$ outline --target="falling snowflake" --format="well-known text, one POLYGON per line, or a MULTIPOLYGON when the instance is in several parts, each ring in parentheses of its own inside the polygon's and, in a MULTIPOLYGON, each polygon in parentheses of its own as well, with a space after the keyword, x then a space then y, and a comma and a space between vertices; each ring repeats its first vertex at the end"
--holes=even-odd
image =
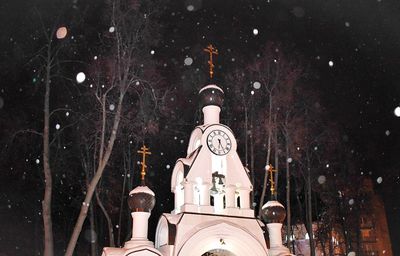
POLYGON ((252 89, 251 94, 252 95, 254 95, 254 91, 252 89))
POLYGON ((259 32, 257 28, 254 28, 253 31, 253 35, 258 35, 259 32))
POLYGON ((111 33, 115 32, 115 27, 113 26, 112 25, 109 29, 110 34, 111 33))
MULTIPOLYGON (((202 0, 186 0, 185 2, 186 10, 190 12, 196 11, 200 9, 202 5, 202 0)), ((175 15, 175 13, 172 14, 175 15)))
POLYGON ((67 28, 65 27, 61 27, 57 29, 56 34, 57 39, 62 39, 66 37, 67 33, 67 28))
POLYGON ((154 55, 155 53, 154 49, 153 51, 152 49, 150 52, 151 55, 154 55))
POLYGON ((382 177, 378 177, 377 180, 378 185, 379 184, 382 183, 383 180, 382 177))
POLYGON ((319 185, 320 184, 324 184, 326 181, 326 177, 324 175, 320 175, 317 180, 318 180, 319 185))
POLYGON ((170 165, 168 163, 166 166, 166 169, 170 169, 170 165))
POLYGON ((345 22, 345 26, 348 27, 350 27, 350 23, 349 22, 345 22))
POLYGON ((86 77, 86 76, 83 72, 79 72, 76 76, 76 81, 79 83, 81 83, 85 81, 86 77))
POLYGON ((329 168, 331 166, 328 164, 326 164, 326 168, 329 168))
POLYGON ((329 61, 328 64, 330 67, 333 67, 334 64, 333 61, 329 61))
POLYGON ((294 160, 290 157, 288 159, 287 157, 287 162, 290 163, 294 160))
POLYGON ((109 106, 109 110, 112 111, 116 110, 115 109, 115 105, 114 104, 110 104, 109 106))
POLYGON ((400 117, 400 106, 399 106, 395 108, 394 112, 395 116, 400 117))
POLYGON ((57 129, 55 130, 59 130, 61 126, 59 125, 61 124, 56 124, 55 128, 57 129))
POLYGON ((253 88, 256 89, 260 89, 261 87, 261 83, 257 81, 253 83, 253 88))
POLYGON ((354 203, 354 199, 350 199, 348 203, 350 204, 348 205, 353 205, 354 203))
POLYGON ((37 159, 35 160, 36 164, 39 164, 41 162, 39 161, 41 160, 37 159))
POLYGON ((64 114, 68 117, 70 114, 71 113, 67 112, 64 114))
POLYGON ((98 57, 96 56, 94 56, 94 60, 97 60, 98 57))
POLYGON ((386 136, 389 136, 390 135, 390 131, 388 130, 386 130, 385 133, 386 136))
POLYGON ((190 57, 186 57, 184 60, 184 65, 189 66, 193 63, 193 59, 190 57))
POLYGON ((292 10, 293 15, 298 18, 300 18, 304 17, 305 13, 305 12, 304 8, 297 6, 295 6, 292 10))

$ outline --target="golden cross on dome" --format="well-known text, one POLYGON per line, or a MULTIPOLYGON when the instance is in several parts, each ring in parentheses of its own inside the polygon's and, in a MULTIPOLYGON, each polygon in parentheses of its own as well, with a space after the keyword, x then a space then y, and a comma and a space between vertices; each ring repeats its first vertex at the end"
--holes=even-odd
POLYGON ((278 172, 277 171, 277 169, 276 171, 270 163, 267 170, 270 177, 269 179, 271 186, 270 191, 272 196, 275 195, 275 186, 274 173, 278 172))
POLYGON ((214 70, 213 72, 214 68, 213 59, 213 55, 218 55, 218 50, 211 45, 213 44, 211 44, 206 47, 208 48, 203 49, 204 51, 209 53, 209 60, 208 62, 209 66, 209 70, 210 78, 213 78, 214 70))
POLYGON ((144 180, 145 178, 147 165, 146 164, 146 155, 151 155, 151 152, 147 150, 151 149, 149 148, 147 148, 144 144, 141 148, 141 150, 138 150, 137 153, 142 154, 142 161, 141 163, 142 167, 140 175, 141 173, 141 178, 142 184, 144 184, 144 180))

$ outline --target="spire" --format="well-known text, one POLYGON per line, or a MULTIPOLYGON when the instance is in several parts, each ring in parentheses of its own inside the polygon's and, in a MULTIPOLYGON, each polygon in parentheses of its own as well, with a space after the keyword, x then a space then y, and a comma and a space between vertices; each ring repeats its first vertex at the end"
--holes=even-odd
POLYGON ((211 45, 213 44, 210 44, 206 47, 208 48, 202 49, 206 52, 209 53, 209 62, 208 60, 209 67, 209 71, 210 77, 212 80, 214 72, 213 55, 218 55, 218 50, 211 45))
POLYGON ((141 172, 141 185, 144 186, 145 184, 145 178, 147 165, 146 164, 146 155, 151 155, 151 152, 147 150, 151 149, 149 148, 147 148, 144 144, 141 148, 141 150, 138 150, 137 153, 142 154, 142 159, 141 163, 142 167, 141 172))
POLYGON ((275 177, 274 173, 275 173, 278 171, 270 164, 266 166, 266 170, 268 171, 269 179, 271 185, 270 189, 271 193, 271 200, 276 200, 277 198, 277 196, 275 188, 275 177))

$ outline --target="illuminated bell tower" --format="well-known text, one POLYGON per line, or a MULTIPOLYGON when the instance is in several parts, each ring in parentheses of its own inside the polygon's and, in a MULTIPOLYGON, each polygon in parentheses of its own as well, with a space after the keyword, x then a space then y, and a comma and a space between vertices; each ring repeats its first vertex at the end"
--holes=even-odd
MULTIPOLYGON (((171 190, 174 195, 174 208, 171 214, 162 214, 157 227, 155 246, 164 256, 184 256, 219 255, 240 255, 266 256, 268 253, 262 228, 264 226, 262 222, 254 217, 254 211, 250 206, 250 194, 253 189, 247 170, 243 165, 237 153, 237 142, 231 129, 227 126, 220 123, 220 114, 224 96, 223 90, 215 84, 210 84, 203 87, 199 92, 199 99, 204 118, 203 124, 196 127, 193 131, 190 138, 186 157, 177 159, 171 178, 171 190)), ((205 50, 209 54, 210 78, 214 75, 214 66, 212 57, 219 52, 210 44, 205 50)))

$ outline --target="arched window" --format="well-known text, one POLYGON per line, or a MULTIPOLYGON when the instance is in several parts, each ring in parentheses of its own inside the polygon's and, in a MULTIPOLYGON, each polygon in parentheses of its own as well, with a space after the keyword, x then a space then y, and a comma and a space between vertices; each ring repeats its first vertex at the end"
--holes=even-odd
POLYGON ((227 250, 221 249, 213 249, 215 250, 211 250, 201 255, 204 256, 234 256, 236 255, 227 250))

